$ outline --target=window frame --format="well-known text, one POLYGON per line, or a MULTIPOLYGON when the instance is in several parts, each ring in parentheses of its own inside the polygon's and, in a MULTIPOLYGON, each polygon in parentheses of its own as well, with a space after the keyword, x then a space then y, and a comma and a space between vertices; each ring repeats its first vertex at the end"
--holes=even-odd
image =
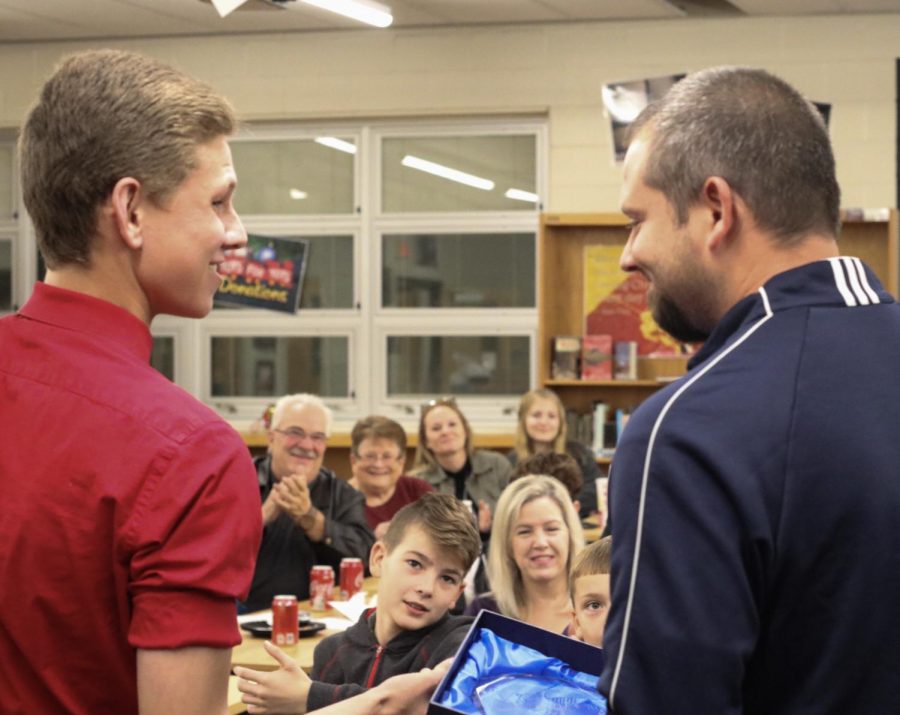
MULTIPOLYGON (((373 388, 373 411, 398 420, 415 431, 419 417, 419 405, 434 395, 418 395, 401 398, 388 396, 388 337, 396 335, 527 335, 529 339, 529 386, 537 385, 538 274, 540 213, 547 200, 548 127, 546 117, 492 118, 460 121, 442 120, 431 122, 388 122, 373 125, 370 138, 374 146, 374 157, 370 173, 375 210, 368 215, 367 234, 373 238, 368 242, 376 254, 373 258, 375 279, 371 283, 367 303, 375 308, 371 319, 373 356, 368 379, 373 388), (535 183, 539 201, 532 210, 506 211, 412 212, 383 212, 383 201, 381 140, 385 138, 516 135, 533 134, 535 138, 535 183), (535 304, 533 308, 387 308, 382 305, 383 235, 388 234, 417 233, 533 233, 535 262, 534 286, 535 304)), ((505 432, 513 427, 520 395, 511 395, 504 398, 457 395, 457 403, 475 429, 505 432)))

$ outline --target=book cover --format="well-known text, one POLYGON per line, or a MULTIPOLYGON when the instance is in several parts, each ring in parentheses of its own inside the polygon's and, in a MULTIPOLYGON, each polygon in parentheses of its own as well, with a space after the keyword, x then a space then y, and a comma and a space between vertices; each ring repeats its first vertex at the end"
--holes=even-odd
POLYGON ((611 335, 604 335, 585 335, 582 339, 582 362, 581 377, 585 380, 612 380, 612 355, 613 341, 611 335))
POLYGON ((579 372, 578 365, 581 349, 581 338, 576 336, 556 336, 553 340, 553 357, 551 374, 553 379, 578 379, 579 372))
POLYGON ((601 456, 606 448, 605 433, 606 422, 608 408, 606 404, 602 402, 597 402, 594 404, 593 421, 592 450, 595 456, 601 456))
POLYGON ((633 380, 637 379, 637 357, 638 345, 636 341, 617 341, 614 346, 613 369, 614 379, 619 380, 633 380))

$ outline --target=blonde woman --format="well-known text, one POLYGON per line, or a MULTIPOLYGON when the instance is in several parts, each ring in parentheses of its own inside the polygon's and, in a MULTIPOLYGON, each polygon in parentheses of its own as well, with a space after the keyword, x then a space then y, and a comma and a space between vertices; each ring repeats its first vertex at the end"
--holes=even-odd
POLYGON ((513 466, 537 454, 552 453, 567 454, 576 460, 581 470, 582 485, 578 498, 580 515, 585 518, 597 510, 596 480, 602 476, 590 447, 575 441, 567 440, 567 429, 564 406, 555 392, 542 388, 529 391, 523 395, 520 401, 514 449, 507 456, 513 466))
POLYGON ((481 534, 490 532, 493 510, 501 493, 511 478, 513 470, 509 462, 501 454, 488 450, 475 450, 472 443, 472 432, 468 422, 453 397, 428 401, 422 408, 413 474, 424 479, 439 492, 453 494, 462 500, 471 500, 478 513, 478 524, 481 534))
POLYGON ((488 559, 488 571, 492 591, 477 598, 466 608, 466 613, 473 615, 482 609, 491 610, 555 632, 565 632, 571 619, 571 604, 568 587, 568 575, 573 558, 584 545, 582 528, 566 488, 557 479, 542 475, 531 475, 514 480, 503 492, 496 508, 488 559))

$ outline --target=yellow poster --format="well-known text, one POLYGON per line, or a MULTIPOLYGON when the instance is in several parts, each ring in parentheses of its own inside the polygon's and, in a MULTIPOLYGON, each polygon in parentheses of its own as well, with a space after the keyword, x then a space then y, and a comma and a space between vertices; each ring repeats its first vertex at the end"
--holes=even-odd
POLYGON ((585 334, 610 334, 614 341, 637 341, 639 355, 676 355, 682 352, 681 344, 659 328, 652 317, 646 301, 647 281, 639 272, 627 273, 618 268, 622 247, 618 245, 601 245, 586 245, 584 257, 584 298, 585 334))

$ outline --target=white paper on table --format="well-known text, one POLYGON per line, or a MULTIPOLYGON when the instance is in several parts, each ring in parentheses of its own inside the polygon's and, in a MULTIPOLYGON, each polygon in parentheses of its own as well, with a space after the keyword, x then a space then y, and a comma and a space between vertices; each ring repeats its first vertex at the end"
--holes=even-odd
POLYGON ((251 613, 242 614, 237 616, 237 621, 239 625, 249 622, 260 621, 265 621, 268 625, 272 626, 272 613, 271 609, 263 611, 255 611, 251 613))
POLYGON ((349 620, 351 625, 359 620, 359 618, 364 611, 369 608, 375 607, 377 603, 377 594, 368 597, 364 592, 360 591, 353 595, 349 600, 343 601, 329 601, 329 606, 340 613, 349 620))

